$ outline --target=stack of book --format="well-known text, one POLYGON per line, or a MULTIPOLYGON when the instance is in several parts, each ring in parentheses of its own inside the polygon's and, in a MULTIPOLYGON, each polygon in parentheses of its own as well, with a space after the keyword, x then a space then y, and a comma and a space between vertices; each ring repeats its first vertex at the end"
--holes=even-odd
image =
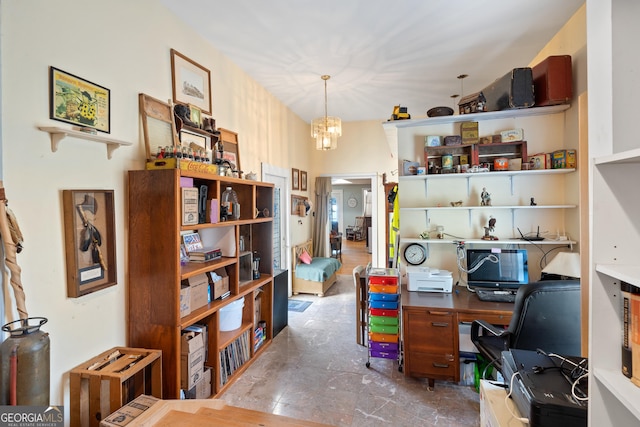
POLYGON ((220 248, 213 248, 209 247, 205 248, 197 231, 183 235, 183 242, 190 262, 205 262, 221 258, 222 253, 220 248))
POLYGON ((197 250, 189 252, 189 261, 194 262, 204 262, 213 260, 221 258, 222 254, 220 248, 204 248, 197 250))

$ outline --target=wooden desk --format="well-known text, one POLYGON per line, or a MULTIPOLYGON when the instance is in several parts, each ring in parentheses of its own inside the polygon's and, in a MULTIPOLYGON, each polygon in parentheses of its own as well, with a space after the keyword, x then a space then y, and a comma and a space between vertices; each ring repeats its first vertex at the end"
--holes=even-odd
POLYGON ((401 299, 404 354, 404 374, 408 376, 429 378, 429 387, 433 387, 436 379, 456 382, 460 382, 459 341, 459 323, 471 322, 476 319, 482 319, 496 325, 509 325, 514 305, 510 303, 483 302, 479 300, 475 294, 468 291, 463 287, 454 287, 454 293, 441 293, 409 292, 403 284, 401 299))

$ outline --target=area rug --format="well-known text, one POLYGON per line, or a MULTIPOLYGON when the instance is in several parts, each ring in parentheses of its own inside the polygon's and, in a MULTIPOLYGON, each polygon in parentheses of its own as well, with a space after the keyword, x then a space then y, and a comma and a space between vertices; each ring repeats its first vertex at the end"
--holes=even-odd
POLYGON ((306 301, 289 299, 288 302, 288 310, 290 311, 299 312, 303 312, 313 303, 310 301, 306 301))

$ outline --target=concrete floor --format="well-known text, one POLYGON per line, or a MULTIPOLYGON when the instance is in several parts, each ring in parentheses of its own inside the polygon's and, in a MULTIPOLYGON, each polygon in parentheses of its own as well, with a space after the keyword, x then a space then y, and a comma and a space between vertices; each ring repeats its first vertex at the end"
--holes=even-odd
POLYGON ((434 390, 429 391, 425 380, 407 378, 399 371, 397 361, 371 358, 371 368, 366 368, 368 353, 366 347, 359 346, 355 340, 355 296, 352 275, 339 275, 337 283, 321 298, 311 295, 295 295, 295 299, 314 301, 303 313, 289 311, 289 323, 266 350, 220 398, 232 405, 337 426, 438 426, 442 427, 465 426, 479 426, 479 396, 472 387, 437 381, 434 390))

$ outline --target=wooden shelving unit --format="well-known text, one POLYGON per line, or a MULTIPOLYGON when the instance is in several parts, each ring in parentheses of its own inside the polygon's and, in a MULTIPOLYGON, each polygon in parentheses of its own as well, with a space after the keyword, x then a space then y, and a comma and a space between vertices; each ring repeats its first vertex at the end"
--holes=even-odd
POLYGON ((254 218, 256 209, 273 211, 273 184, 175 169, 129 171, 129 287, 128 291, 129 317, 129 342, 131 346, 163 350, 163 399, 180 399, 181 350, 180 345, 181 330, 196 323, 207 326, 207 342, 205 366, 212 367, 212 396, 217 395, 230 385, 270 343, 272 338, 273 263, 272 254, 272 218, 254 218), (207 186, 208 199, 219 199, 225 188, 229 186, 235 190, 242 208, 240 220, 181 226, 180 178, 192 178, 196 187, 207 186), (229 278, 230 297, 222 300, 214 300, 184 316, 180 316, 180 296, 181 282, 188 278, 224 267, 229 278), (224 246, 223 258, 208 262, 180 264, 181 233, 198 230, 205 244, 224 246), (248 330, 250 354, 242 365, 236 368, 231 376, 221 376, 220 354, 233 342, 244 336, 248 330), (239 235, 250 237, 244 239, 247 251, 258 252, 261 258, 259 278, 240 283, 239 246, 239 235), (232 331, 220 331, 220 309, 243 297, 242 327, 232 331), (254 349, 254 327, 258 320, 266 321, 266 340, 258 349, 254 349), (260 312, 260 319, 255 318, 255 312, 260 312))

